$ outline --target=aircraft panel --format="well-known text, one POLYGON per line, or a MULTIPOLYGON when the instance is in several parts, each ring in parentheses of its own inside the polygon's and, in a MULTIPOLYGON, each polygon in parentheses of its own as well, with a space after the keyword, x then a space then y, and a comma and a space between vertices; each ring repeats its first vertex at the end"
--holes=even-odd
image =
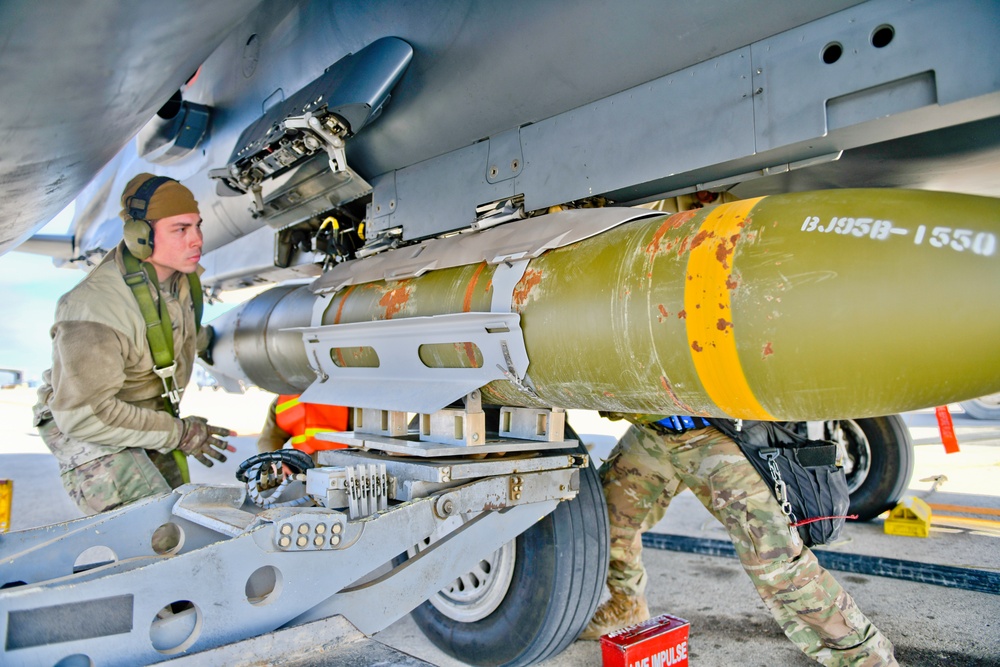
MULTIPOLYGON (((580 3, 534 2, 495 3, 475 0, 413 3, 389 1, 239 2, 138 4, 124 0, 36 3, 20 0, 0 6, 0 85, 6 93, 1 127, 6 148, 0 190, 5 215, 0 234, 3 251, 51 218, 79 192, 204 62, 199 79, 185 90, 185 100, 213 107, 209 137, 197 159, 161 171, 189 181, 200 200, 213 198, 214 184, 194 171, 223 165, 237 135, 270 105, 287 98, 337 60, 384 36, 399 36, 415 48, 414 62, 379 122, 352 142, 352 164, 366 179, 419 162, 529 122, 538 121, 737 48, 854 4, 853 0, 819 3, 761 0, 751 3, 730 0, 702 3, 643 1, 623 7, 595 0, 580 3), (48 102, 53 99, 72 100, 72 109, 48 102)), ((243 207, 227 208, 241 234, 257 228, 243 207)))
POLYGON ((825 133, 931 105, 950 105, 1000 91, 1000 42, 996 39, 1000 25, 1000 5, 993 3, 943 3, 923 2, 904 5, 873 3, 858 6, 753 44, 755 116, 757 120, 757 150, 763 151, 819 137, 825 133))

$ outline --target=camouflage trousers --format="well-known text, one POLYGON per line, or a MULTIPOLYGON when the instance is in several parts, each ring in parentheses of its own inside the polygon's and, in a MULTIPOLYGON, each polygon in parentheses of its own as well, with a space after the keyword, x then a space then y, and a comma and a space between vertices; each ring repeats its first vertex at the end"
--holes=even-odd
POLYGON ((600 471, 609 512, 611 544, 608 586, 628 595, 643 594, 648 580, 641 558, 641 534, 659 522, 673 497, 688 487, 725 527, 741 562, 765 604, 789 639, 810 657, 825 665, 863 666, 896 665, 892 644, 859 609, 853 599, 818 562, 786 519, 765 483, 732 440, 711 427, 679 434, 662 435, 647 427, 632 426, 617 444, 600 471))
MULTIPOLYGON (((183 483, 180 471, 171 453, 165 454, 156 451, 133 448, 128 449, 96 459, 61 473, 62 484, 71 498, 87 516, 111 510, 140 499, 169 492, 183 483)), ((52 421, 38 428, 45 442, 63 437, 52 421)))

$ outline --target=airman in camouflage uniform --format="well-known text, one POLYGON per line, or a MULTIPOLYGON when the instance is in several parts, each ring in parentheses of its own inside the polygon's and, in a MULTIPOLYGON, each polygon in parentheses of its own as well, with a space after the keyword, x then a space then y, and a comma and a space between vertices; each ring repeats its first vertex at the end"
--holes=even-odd
MULTIPOLYGON (((224 450, 235 451, 220 439, 233 434, 227 429, 212 426, 202 417, 177 418, 168 411, 163 399, 164 383, 154 371, 154 361, 147 337, 147 326, 136 298, 124 277, 127 272, 123 257, 131 250, 127 240, 119 244, 80 283, 59 300, 51 333, 53 341, 53 367, 45 373, 34 411, 34 423, 58 462, 64 488, 86 515, 109 510, 144 497, 165 493, 184 483, 174 452, 178 450, 210 466, 209 457, 225 462, 224 450)), ((209 344, 207 330, 196 326, 194 299, 187 275, 199 270, 202 241, 197 203, 189 190, 176 181, 166 181, 150 194, 145 216, 151 229, 146 259, 157 277, 157 287, 149 279, 139 286, 150 291, 151 302, 164 305, 172 330, 175 387, 183 388, 190 379, 196 352, 209 344)), ((123 215, 130 209, 126 204, 153 175, 141 174, 130 181, 122 195, 123 215)))
MULTIPOLYGON (((141 453, 133 449, 125 449, 115 455, 106 455, 73 468, 63 470, 61 476, 64 487, 71 498, 85 514, 93 514, 112 509, 149 496, 166 493, 183 483, 178 467, 173 460, 154 451, 141 453), (153 462, 154 457, 160 465, 153 462)), ((63 451, 68 445, 67 439, 51 420, 43 423, 39 429, 43 439, 52 451, 63 451)))
POLYGON ((852 598, 819 563, 791 526, 764 481, 732 440, 711 426, 673 434, 652 424, 630 426, 600 470, 609 512, 611 548, 608 584, 613 597, 600 607, 581 638, 593 640, 610 631, 649 618, 643 594, 648 580, 641 558, 641 533, 659 522, 673 497, 689 487, 708 510, 726 527, 741 562, 762 599, 788 638, 810 657, 825 665, 877 666, 896 665, 892 644, 859 609, 852 598))

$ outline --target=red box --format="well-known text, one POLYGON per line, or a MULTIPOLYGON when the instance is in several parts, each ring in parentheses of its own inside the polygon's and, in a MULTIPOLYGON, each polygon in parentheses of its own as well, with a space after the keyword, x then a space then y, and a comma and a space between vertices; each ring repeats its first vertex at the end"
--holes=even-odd
POLYGON ((688 644, 689 622, 666 613, 641 623, 601 636, 602 661, 604 667, 688 667, 688 644))

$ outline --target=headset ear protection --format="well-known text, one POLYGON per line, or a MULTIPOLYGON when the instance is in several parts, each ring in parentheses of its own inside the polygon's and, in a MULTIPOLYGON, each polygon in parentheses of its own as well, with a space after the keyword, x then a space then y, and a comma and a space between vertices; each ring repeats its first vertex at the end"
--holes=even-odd
POLYGON ((133 256, 140 260, 148 259, 152 255, 153 249, 153 240, 152 227, 147 221, 140 219, 134 219, 130 218, 124 224, 123 235, 126 246, 133 256))
POLYGON ((167 177, 159 176, 147 180, 137 189, 136 193, 126 199, 125 204, 128 216, 124 223, 123 236, 126 246, 133 256, 140 260, 148 259, 153 254, 153 229, 146 217, 149 204, 153 195, 158 188, 165 183, 175 180, 167 177))

